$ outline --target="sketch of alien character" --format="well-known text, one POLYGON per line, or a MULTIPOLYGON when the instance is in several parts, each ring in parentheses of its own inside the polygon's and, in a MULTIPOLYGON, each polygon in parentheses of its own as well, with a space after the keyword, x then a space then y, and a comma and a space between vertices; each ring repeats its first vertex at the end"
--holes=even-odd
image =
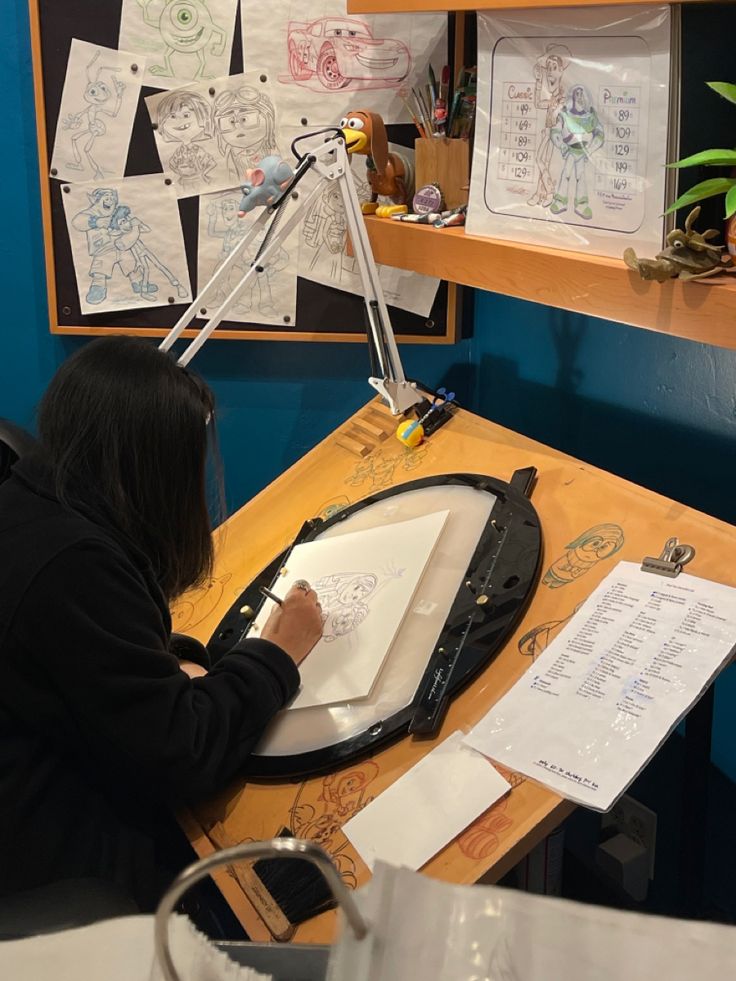
POLYGON ((583 85, 577 84, 572 87, 563 107, 559 111, 554 125, 550 132, 550 139, 562 156, 563 165, 556 191, 549 209, 552 214, 559 215, 568 211, 571 180, 574 176, 574 212, 585 220, 590 220, 593 216, 588 194, 586 168, 592 155, 603 146, 605 139, 604 130, 587 90, 583 85))
POLYGON ((73 228, 86 233, 88 253, 92 260, 89 271, 90 284, 86 299, 89 304, 99 304, 107 298, 107 288, 116 266, 128 279, 134 292, 140 293, 140 281, 138 264, 130 249, 118 243, 121 237, 119 230, 110 228, 118 203, 118 192, 111 188, 97 188, 87 195, 89 203, 86 208, 75 215, 71 223, 73 228))
POLYGON ((559 588, 577 580, 600 561, 610 557, 620 550, 624 543, 623 529, 618 524, 606 523, 591 527, 565 546, 568 551, 553 562, 544 575, 542 583, 550 588, 559 588))
POLYGON ((195 144, 213 137, 213 127, 209 105, 201 95, 184 91, 170 93, 163 97, 156 107, 156 124, 164 142, 179 144, 167 162, 167 168, 177 175, 179 184, 183 190, 195 192, 200 189, 200 182, 210 183, 209 173, 216 167, 216 161, 204 148, 195 144))
POLYGON ((213 118, 218 148, 225 160, 229 175, 235 183, 243 180, 246 170, 253 168, 267 155, 278 153, 275 131, 275 111, 271 100, 263 93, 248 85, 244 85, 236 90, 227 90, 216 98, 213 109, 213 118))
POLYGON ((69 169, 81 171, 85 168, 82 158, 83 153, 93 173, 93 179, 102 180, 105 175, 91 153, 95 141, 106 134, 106 127, 102 115, 115 118, 120 111, 125 84, 114 75, 121 69, 114 67, 108 67, 96 64, 101 53, 98 49, 86 69, 87 83, 82 97, 88 106, 79 112, 69 114, 61 121, 62 129, 76 131, 70 140, 74 160, 65 164, 69 169), (104 73, 110 73, 110 82, 100 77, 104 73))
POLYGON ((209 10, 204 0, 164 0, 164 5, 158 14, 159 3, 154 0, 137 0, 143 11, 143 19, 146 24, 157 29, 165 46, 164 65, 155 65, 150 68, 151 73, 163 77, 173 77, 175 73, 171 60, 174 54, 187 55, 197 54, 198 68, 192 79, 206 79, 214 76, 206 72, 206 50, 211 44, 210 53, 217 58, 225 51, 226 32, 214 23, 209 10))
POLYGON ((133 283, 133 288, 144 298, 153 301, 159 286, 150 282, 150 266, 157 268, 176 290, 180 298, 187 297, 187 290, 139 236, 150 232, 151 228, 139 219, 131 214, 131 208, 120 204, 113 215, 110 224, 111 231, 121 233, 120 238, 116 240, 116 247, 129 249, 135 259, 140 278, 138 284, 133 283))
POLYGON ((540 205, 547 208, 552 203, 555 187, 550 168, 551 159, 554 147, 550 135, 565 101, 565 94, 563 84, 563 76, 571 57, 570 51, 563 45, 549 44, 534 66, 534 103, 536 108, 545 110, 545 120, 536 153, 536 159, 539 169, 539 175, 536 189, 527 202, 531 205, 540 205))

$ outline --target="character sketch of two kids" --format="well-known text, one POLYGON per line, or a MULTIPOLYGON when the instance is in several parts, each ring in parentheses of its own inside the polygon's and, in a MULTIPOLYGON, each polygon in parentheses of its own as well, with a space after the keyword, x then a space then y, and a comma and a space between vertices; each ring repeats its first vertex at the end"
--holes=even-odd
POLYGON ((588 222, 593 216, 587 182, 586 169, 591 156, 604 145, 604 130, 587 89, 581 84, 574 84, 567 89, 564 77, 572 57, 568 48, 559 44, 549 44, 534 66, 534 102, 536 108, 545 110, 545 118, 536 155, 539 172, 537 187, 527 203, 547 208, 553 215, 561 215, 568 211, 571 195, 574 213, 588 222), (554 148, 558 151, 562 159, 562 168, 556 183, 552 174, 551 164, 554 148))
POLYGON ((128 279, 133 293, 154 303, 159 286, 150 279, 152 266, 167 279, 180 298, 188 296, 188 290, 148 246, 142 236, 150 232, 151 228, 132 213, 131 208, 119 202, 118 191, 112 188, 95 188, 88 196, 88 206, 73 217, 71 226, 86 234, 87 250, 91 260, 89 271, 90 283, 86 298, 89 304, 97 305, 107 299, 109 283, 117 269, 128 279))
POLYGON ((204 97, 195 92, 175 91, 168 94, 157 105, 155 123, 164 142, 179 144, 164 165, 176 175, 182 190, 198 193, 201 185, 211 183, 211 172, 223 161, 233 185, 240 182, 246 169, 254 167, 264 156, 278 151, 275 133, 275 114, 273 104, 264 93, 249 85, 243 85, 238 88, 221 92, 211 106, 204 97), (221 161, 217 160, 200 144, 214 137, 221 161))

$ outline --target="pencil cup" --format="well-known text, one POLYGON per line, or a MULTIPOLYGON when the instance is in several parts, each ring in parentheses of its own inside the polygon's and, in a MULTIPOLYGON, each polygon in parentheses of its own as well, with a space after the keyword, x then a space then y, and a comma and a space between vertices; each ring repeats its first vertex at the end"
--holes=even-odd
POLYGON ((438 184, 442 192, 446 208, 451 209, 467 204, 470 169, 470 152, 468 140, 439 137, 420 138, 415 141, 415 183, 417 189, 429 184, 438 184))

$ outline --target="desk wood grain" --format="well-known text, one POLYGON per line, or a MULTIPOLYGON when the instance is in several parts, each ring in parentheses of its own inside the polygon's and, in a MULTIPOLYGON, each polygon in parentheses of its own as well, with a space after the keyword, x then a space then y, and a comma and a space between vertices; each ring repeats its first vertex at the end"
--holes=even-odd
MULTIPOLYGON (((521 624, 496 658, 452 704, 438 739, 475 723, 519 678, 616 562, 656 555, 672 534, 695 546, 697 554, 688 572, 736 586, 736 570, 732 561, 736 532, 735 528, 462 410, 423 446, 409 451, 391 437, 360 459, 338 445, 337 438, 351 430, 350 419, 227 521, 217 535, 218 555, 214 577, 207 587, 184 597, 174 610, 174 629, 207 640, 238 594, 292 539, 307 517, 330 514, 376 491, 420 477, 458 471, 483 472, 508 481, 515 469, 535 465, 539 477, 531 499, 540 515, 544 539, 542 578, 521 624)), ((285 827, 322 845, 333 855, 347 883, 354 887, 370 875, 340 830, 347 820, 427 753, 437 742, 417 742, 407 737, 369 758, 330 774, 295 783, 235 782, 224 793, 180 818, 193 845, 201 857, 214 851, 205 830, 219 820, 233 841, 270 838, 285 827)), ((455 883, 497 880, 572 811, 572 805, 520 775, 506 773, 514 789, 446 847, 423 870, 428 876, 455 883)), ((235 881, 224 873, 217 883, 253 940, 271 939, 235 881)), ((335 913, 326 913, 300 926, 295 941, 323 943, 333 939, 335 913)), ((374 401, 355 417, 385 430, 393 430, 396 421, 374 401)), ((411 818, 418 822, 433 819, 429 813, 411 818)))

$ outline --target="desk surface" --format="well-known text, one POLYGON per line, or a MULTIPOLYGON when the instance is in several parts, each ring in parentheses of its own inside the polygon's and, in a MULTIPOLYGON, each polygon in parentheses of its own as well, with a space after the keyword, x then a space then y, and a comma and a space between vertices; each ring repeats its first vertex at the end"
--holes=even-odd
MULTIPOLYGON (((174 609, 174 629, 207 641, 224 614, 244 588, 292 540, 305 519, 317 515, 327 516, 375 491, 424 476, 460 471, 486 473, 508 481, 516 468, 537 466, 539 479, 531 497, 542 523, 544 543, 542 577, 522 622, 499 655, 451 705, 438 739, 476 722, 519 678, 616 562, 659 554, 666 539, 673 535, 697 548, 689 572, 736 586, 736 571, 732 559, 736 528, 583 463, 546 446, 462 410, 423 446, 407 451, 392 436, 396 421, 376 402, 370 403, 228 520, 219 532, 215 574, 208 586, 184 597, 174 609), (359 457, 339 444, 362 433, 376 443, 378 433, 388 434, 367 456, 359 457)), ((224 794, 180 818, 200 857, 215 850, 205 832, 220 821, 233 842, 274 837, 283 826, 324 846, 334 857, 348 885, 362 884, 370 875, 341 832, 341 825, 436 745, 406 737, 366 760, 342 768, 334 774, 283 784, 236 781, 224 794)), ((514 789, 437 855, 423 870, 429 876, 456 883, 497 880, 573 810, 568 802, 519 775, 504 773, 514 789)), ((216 881, 253 940, 271 939, 234 879, 223 873, 216 881)), ((330 942, 334 929, 335 913, 326 913, 300 926, 294 939, 303 942, 330 942)))

